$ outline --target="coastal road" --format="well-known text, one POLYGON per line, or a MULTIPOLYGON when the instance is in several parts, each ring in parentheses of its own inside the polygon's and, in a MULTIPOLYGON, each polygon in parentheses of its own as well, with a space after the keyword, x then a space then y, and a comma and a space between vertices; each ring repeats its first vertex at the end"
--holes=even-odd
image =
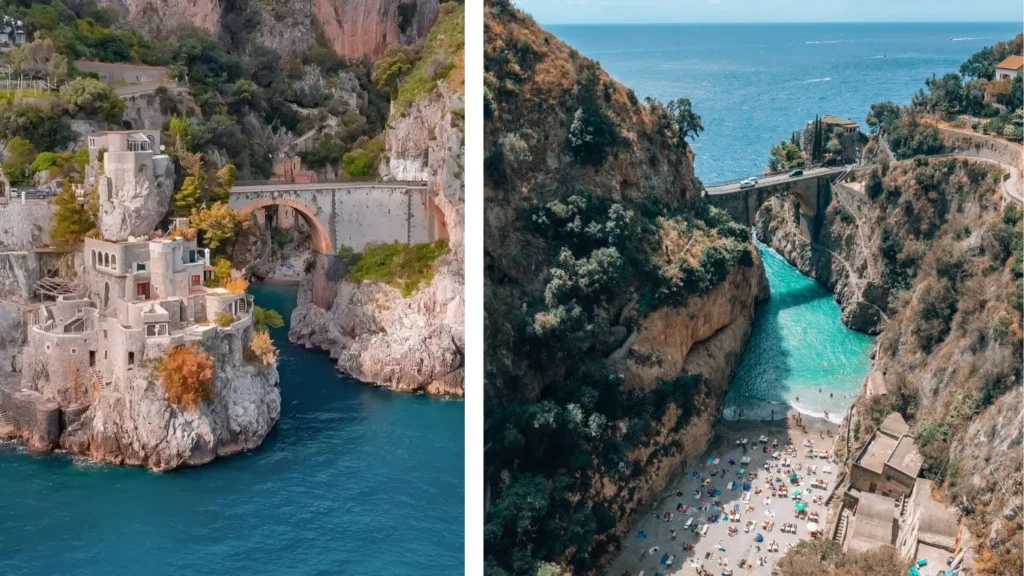
MULTIPOLYGON (((816 179, 828 175, 838 175, 846 171, 855 167, 853 164, 848 166, 815 168, 805 170, 803 175, 796 177, 789 177, 787 173, 760 178, 755 186, 747 189, 754 189, 775 184, 786 182, 800 182, 805 180, 816 179)), ((717 195, 734 193, 740 190, 740 180, 704 186, 708 195, 717 195)))

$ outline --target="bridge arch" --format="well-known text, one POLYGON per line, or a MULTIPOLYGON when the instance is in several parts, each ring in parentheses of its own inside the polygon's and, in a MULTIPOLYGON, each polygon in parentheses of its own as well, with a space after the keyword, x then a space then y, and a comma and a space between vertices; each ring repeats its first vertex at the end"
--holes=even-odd
POLYGON ((311 243, 315 251, 324 254, 334 254, 335 251, 329 230, 317 215, 314 209, 294 200, 283 198, 263 198, 252 201, 240 209, 241 213, 247 215, 251 212, 273 206, 284 206, 294 209, 307 224, 311 234, 311 243))

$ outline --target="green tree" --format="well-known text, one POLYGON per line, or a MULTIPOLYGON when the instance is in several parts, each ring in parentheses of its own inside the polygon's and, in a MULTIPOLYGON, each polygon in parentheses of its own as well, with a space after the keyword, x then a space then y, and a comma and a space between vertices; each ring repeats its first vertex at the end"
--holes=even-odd
POLYGON ((82 115, 98 118, 110 123, 120 123, 123 117, 125 109, 124 100, 107 84, 101 81, 90 78, 78 78, 60 88, 60 100, 72 115, 82 115))
POLYGON ((670 101, 665 108, 674 121, 678 131, 678 143, 680 147, 685 149, 687 145, 686 139, 691 136, 695 138, 704 130, 701 121, 701 117, 693 112, 690 100, 686 98, 680 98, 674 101, 670 101))
POLYGON ((79 242, 91 231, 96 227, 92 215, 86 207, 80 204, 69 181, 65 180, 62 186, 62 191, 52 200, 56 207, 53 226, 50 232, 51 239, 55 245, 61 248, 67 248, 79 242))
POLYGON ((900 109, 898 105, 890 101, 871 104, 869 115, 865 120, 872 134, 884 131, 890 126, 895 125, 900 117, 900 109))
POLYGON ((239 214, 225 203, 217 202, 208 208, 194 209, 190 217, 190 221, 203 235, 203 244, 214 250, 233 241, 238 230, 242 225, 242 220, 239 214))
POLYGON ((14 137, 8 143, 7 149, 8 157, 2 164, 4 174, 13 186, 22 185, 30 183, 32 176, 31 165, 36 156, 36 151, 32 143, 22 137, 14 137))
POLYGON ((255 306, 253 313, 253 324, 255 329, 259 331, 266 331, 272 328, 280 328, 284 326, 284 320, 280 313, 272 309, 255 306))
POLYGON ((803 152, 799 147, 799 144, 792 142, 780 141, 779 145, 773 145, 770 151, 769 170, 773 172, 777 172, 804 167, 805 163, 803 152))
POLYGON ((595 166, 602 165, 607 157, 608 149, 618 143, 618 134, 614 122, 604 111, 598 108, 589 106, 578 108, 575 113, 569 131, 567 139, 569 148, 576 160, 581 164, 595 166))

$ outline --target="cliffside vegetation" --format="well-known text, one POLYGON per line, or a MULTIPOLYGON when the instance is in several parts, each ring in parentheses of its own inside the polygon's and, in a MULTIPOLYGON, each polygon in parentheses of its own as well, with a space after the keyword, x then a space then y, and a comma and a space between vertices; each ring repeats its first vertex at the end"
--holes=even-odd
MULTIPOLYGON (((1009 200, 1003 205, 998 175, 986 166, 954 160, 917 161, 892 165, 869 190, 874 190, 872 206, 892 317, 879 338, 876 366, 884 370, 889 396, 872 398, 864 408, 863 435, 892 409, 901 412, 914 429, 915 441, 925 458, 925 475, 939 482, 950 500, 967 515, 981 557, 993 556, 989 574, 1015 574, 1021 572, 1021 517, 1005 522, 999 516, 1022 495, 1020 449, 1005 450, 998 441, 991 441, 986 453, 960 451, 957 447, 972 441, 968 430, 977 422, 989 419, 989 409, 1003 396, 1018 387, 1022 366, 1022 264, 1024 260, 1020 209, 1009 200), (990 482, 978 485, 979 475, 993 477, 1009 489, 990 482), (993 532, 994 523, 1003 527, 993 532)), ((994 435, 1020 438, 1020 429, 994 429, 994 435)))
POLYGON ((186 409, 196 409, 201 402, 213 399, 213 391, 214 365, 212 357, 206 352, 197 346, 189 344, 176 346, 157 364, 156 370, 160 377, 160 381, 170 402, 186 409))
POLYGON ((433 278, 437 259, 449 251, 448 242, 445 238, 431 243, 406 244, 398 242, 366 245, 362 253, 355 253, 348 247, 339 248, 338 255, 346 258, 349 263, 347 279, 354 282, 371 281, 381 282, 401 290, 404 297, 409 297, 423 283, 429 283, 433 278))
POLYGON ((187 96, 164 90, 157 90, 161 111, 168 116, 175 112, 192 117, 189 148, 235 165, 244 179, 269 178, 272 154, 288 152, 287 143, 300 135, 316 129, 337 148, 331 162, 340 169, 341 158, 362 138, 371 138, 382 131, 388 114, 388 95, 372 83, 370 61, 348 62, 336 57, 322 37, 302 51, 281 54, 227 29, 217 36, 185 26, 160 31, 158 35, 145 36, 127 27, 115 9, 98 7, 93 3, 58 0, 47 3, 0 2, 0 12, 23 20, 33 42, 3 56, 15 73, 62 84, 70 79, 73 90, 62 89, 60 98, 41 97, 25 98, 15 92, 0 109, 0 138, 19 135, 31 140, 33 134, 44 132, 33 143, 39 151, 59 151, 76 141, 67 120, 78 115, 120 125, 124 104, 120 97, 107 98, 104 105, 95 110, 67 104, 67 100, 80 91, 112 90, 104 83, 89 79, 74 67, 74 60, 83 59, 170 67, 174 78, 189 85, 187 96), (31 127, 21 119, 32 118, 31 127))
POLYGON ((901 558, 897 550, 889 545, 862 552, 844 552, 839 544, 831 540, 803 540, 787 551, 776 566, 776 573, 788 576, 820 576, 824 574, 839 576, 905 576, 912 561, 901 558))
POLYGON ((901 107, 892 102, 873 103, 866 121, 872 132, 883 131, 895 156, 903 160, 922 154, 936 154, 945 151, 936 129, 929 123, 921 120, 926 115, 950 122, 955 126, 1018 142, 1024 138, 1024 85, 1020 76, 1009 79, 995 79, 995 66, 1007 56, 1021 55, 1024 44, 1024 35, 1018 34, 1015 38, 987 47, 973 55, 960 66, 960 74, 954 72, 925 80, 925 85, 914 97, 910 106, 901 107))
POLYGON ((704 129, 685 98, 665 105, 650 98, 642 104, 636 95, 607 76, 598 66, 546 32, 505 0, 485 3, 485 179, 487 203, 485 230, 485 476, 487 503, 484 533, 487 575, 533 575, 567 566, 576 574, 591 573, 618 544, 621 523, 634 514, 649 489, 648 471, 682 451, 686 425, 709 400, 709 389, 702 376, 679 373, 649 389, 627 388, 623 374, 612 368, 607 359, 653 310, 686 305, 689 297, 715 289, 732 270, 755 264, 748 232, 719 211, 701 204, 692 170, 692 152, 686 141, 704 129))
POLYGON ((396 110, 400 112, 413 102, 430 93, 439 80, 445 80, 455 89, 461 89, 464 79, 464 43, 465 18, 463 3, 443 3, 438 20, 425 39, 413 46, 392 45, 385 56, 375 65, 374 74, 378 87, 391 93, 396 110))

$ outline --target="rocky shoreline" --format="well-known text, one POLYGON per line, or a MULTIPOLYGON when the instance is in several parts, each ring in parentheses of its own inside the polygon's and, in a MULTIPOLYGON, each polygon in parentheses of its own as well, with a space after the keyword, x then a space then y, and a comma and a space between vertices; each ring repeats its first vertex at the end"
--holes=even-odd
POLYGON ((292 315, 289 339, 296 344, 327 351, 340 370, 356 379, 399 392, 423 392, 431 395, 460 397, 464 395, 464 286, 460 260, 445 256, 430 284, 405 299, 398 289, 376 282, 339 282, 336 299, 328 311, 312 303, 312 278, 308 276, 300 283, 297 306, 292 315))

